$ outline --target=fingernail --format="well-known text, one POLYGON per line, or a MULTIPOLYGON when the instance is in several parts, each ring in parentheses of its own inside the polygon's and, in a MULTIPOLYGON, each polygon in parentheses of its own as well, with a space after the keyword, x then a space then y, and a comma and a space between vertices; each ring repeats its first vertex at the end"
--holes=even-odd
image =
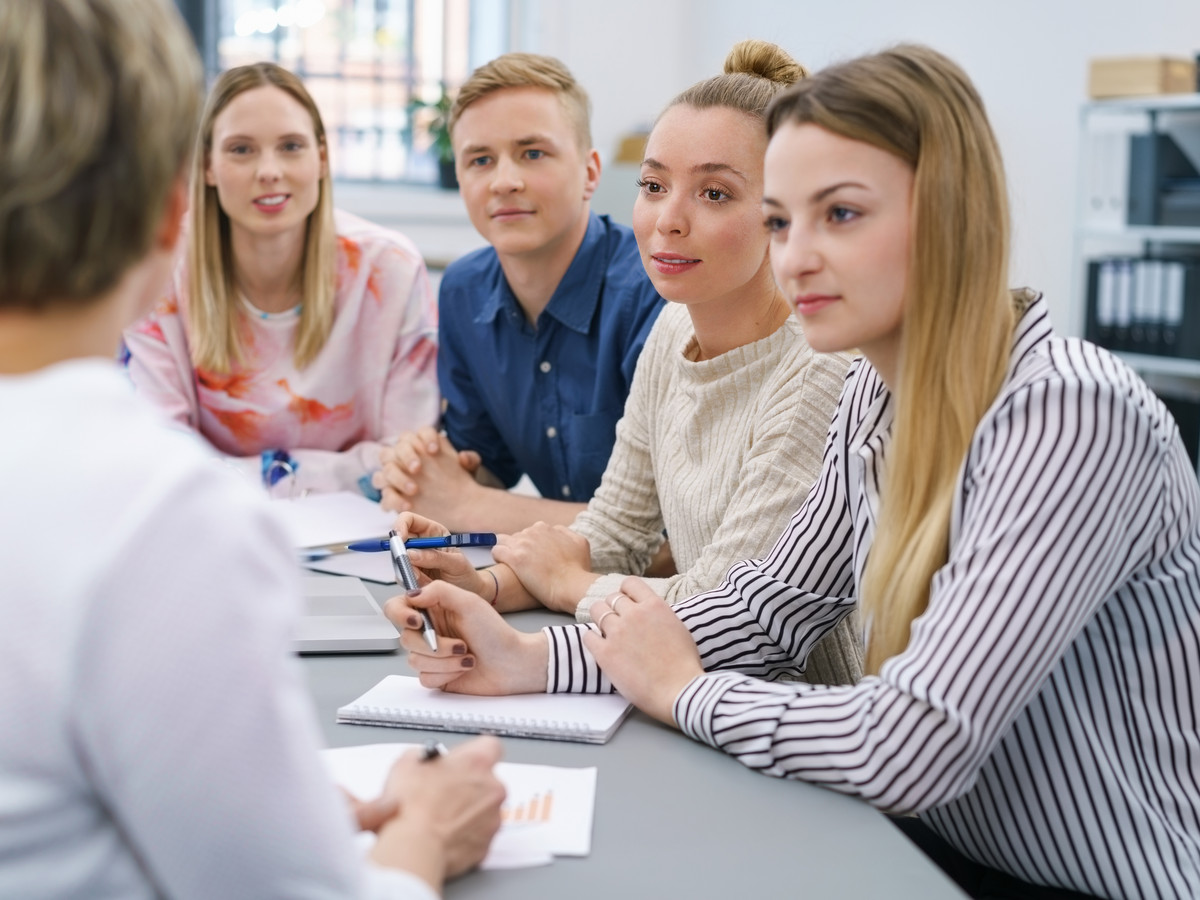
POLYGON ((421 588, 416 588, 406 591, 406 597, 418 597, 421 593, 421 588))
POLYGON ((435 442, 430 442, 427 446, 429 453, 433 454, 437 453, 439 449, 439 445, 435 442))
POLYGON ((461 660, 461 666, 464 668, 472 668, 474 665, 474 659, 469 657, 461 660))
POLYGON ((420 626, 421 622, 420 618, 416 615, 410 615, 406 621, 407 626, 410 627, 415 628, 420 626))
POLYGON ((414 472, 418 470, 418 465, 417 461, 412 461, 408 467, 410 472, 414 472))
POLYGON ((466 650, 465 645, 457 644, 452 647, 452 654, 457 655, 461 655, 465 654, 466 650))

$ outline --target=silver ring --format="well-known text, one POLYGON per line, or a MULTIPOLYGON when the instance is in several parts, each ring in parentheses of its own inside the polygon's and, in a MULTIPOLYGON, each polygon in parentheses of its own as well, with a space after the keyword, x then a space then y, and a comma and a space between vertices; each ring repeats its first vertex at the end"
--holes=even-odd
POLYGON ((602 635, 606 637, 606 635, 602 628, 602 624, 605 618, 616 613, 612 608, 604 612, 595 622, 602 635))
POLYGON ((619 600, 627 597, 622 593, 618 593, 609 601, 610 609, 615 612, 617 609, 616 605, 619 600))

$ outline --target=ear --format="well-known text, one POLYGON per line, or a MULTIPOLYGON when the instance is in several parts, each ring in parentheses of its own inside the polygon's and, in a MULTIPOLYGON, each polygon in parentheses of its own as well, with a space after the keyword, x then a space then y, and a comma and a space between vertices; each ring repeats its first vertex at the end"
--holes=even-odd
POLYGON ((167 196, 163 214, 155 236, 155 247, 169 253, 173 253, 183 231, 188 207, 188 186, 186 176, 181 173, 175 180, 167 196))
POLYGON ((584 186, 584 200, 590 200, 598 186, 602 168, 600 156, 597 150, 592 148, 588 153, 585 159, 586 165, 586 178, 584 186))

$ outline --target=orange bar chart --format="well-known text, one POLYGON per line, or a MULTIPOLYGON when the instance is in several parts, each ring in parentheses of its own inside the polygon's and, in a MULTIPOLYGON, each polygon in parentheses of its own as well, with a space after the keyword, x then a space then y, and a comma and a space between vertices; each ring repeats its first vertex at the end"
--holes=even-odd
POLYGON ((513 803, 506 803, 501 809, 501 819, 506 824, 537 824, 549 822, 552 815, 554 795, 552 791, 548 791, 543 794, 535 794, 525 802, 513 803))

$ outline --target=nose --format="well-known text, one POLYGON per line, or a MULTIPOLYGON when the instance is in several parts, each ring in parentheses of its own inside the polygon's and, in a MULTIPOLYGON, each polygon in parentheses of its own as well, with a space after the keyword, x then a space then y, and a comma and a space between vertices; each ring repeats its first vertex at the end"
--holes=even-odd
POLYGON ((279 160, 273 152, 267 151, 260 154, 257 175, 259 181, 271 183, 278 180, 281 176, 281 168, 279 164, 279 160))
POLYGON ((811 230, 793 222, 782 236, 778 233, 773 235, 770 245, 770 257, 773 271, 777 281, 781 286, 804 278, 819 271, 824 262, 811 230))
POLYGON ((690 230, 689 207, 688 202, 690 198, 680 191, 676 190, 670 192, 665 196, 655 202, 654 207, 657 213, 656 229, 660 234, 686 236, 690 230))
POLYGON ((497 193, 511 193, 521 190, 524 185, 521 171, 515 160, 503 154, 497 160, 494 168, 491 186, 493 191, 497 193))

